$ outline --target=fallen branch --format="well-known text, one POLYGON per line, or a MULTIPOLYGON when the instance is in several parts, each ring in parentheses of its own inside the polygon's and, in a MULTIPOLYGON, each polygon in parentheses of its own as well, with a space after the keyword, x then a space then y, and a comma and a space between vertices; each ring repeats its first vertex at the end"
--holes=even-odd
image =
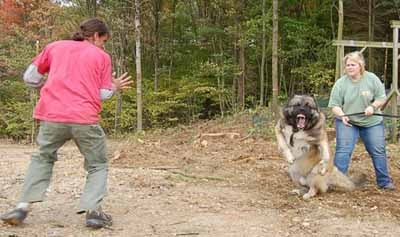
POLYGON ((227 136, 232 139, 236 137, 240 137, 240 133, 236 133, 232 132, 233 133, 204 133, 200 134, 199 138, 208 137, 223 137, 227 136))
POLYGON ((158 170, 168 170, 175 169, 179 169, 179 167, 175 167, 171 166, 170 167, 166 166, 164 167, 150 167, 147 169, 158 170))
POLYGON ((194 232, 191 232, 187 233, 179 233, 175 235, 177 236, 189 236, 198 235, 201 233, 194 232))
POLYGON ((256 157, 248 156, 242 156, 242 155, 238 157, 231 160, 233 162, 247 162, 258 159, 256 157))
POLYGON ((249 138, 253 135, 254 131, 251 131, 248 135, 240 139, 240 141, 243 141, 249 138))
POLYGON ((225 179, 217 177, 201 176, 191 175, 187 174, 177 171, 172 171, 173 174, 176 174, 187 178, 198 179, 204 179, 211 180, 224 181, 225 179))

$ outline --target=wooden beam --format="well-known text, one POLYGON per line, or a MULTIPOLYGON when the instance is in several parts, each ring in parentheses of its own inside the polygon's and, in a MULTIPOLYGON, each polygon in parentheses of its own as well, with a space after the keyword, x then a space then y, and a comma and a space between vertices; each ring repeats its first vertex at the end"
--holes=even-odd
POLYGON ((398 20, 392 20, 391 22, 390 20, 391 26, 391 28, 400 28, 400 21, 398 20))
POLYGON ((365 48, 363 47, 382 48, 393 48, 393 43, 391 42, 384 42, 368 41, 364 41, 346 40, 334 40, 332 41, 334 46, 343 46, 358 47, 365 48))

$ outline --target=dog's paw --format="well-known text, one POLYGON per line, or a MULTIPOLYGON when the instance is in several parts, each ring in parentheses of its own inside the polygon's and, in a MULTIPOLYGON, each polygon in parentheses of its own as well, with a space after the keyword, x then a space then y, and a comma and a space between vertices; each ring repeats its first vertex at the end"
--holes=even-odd
POLYGON ((314 188, 310 188, 307 193, 306 193, 302 196, 303 198, 303 200, 307 201, 309 200, 317 194, 317 190, 314 188))
POLYGON ((318 170, 321 175, 325 175, 327 172, 327 164, 328 166, 327 162, 326 162, 323 160, 322 159, 319 163, 319 165, 318 170))
POLYGON ((303 200, 308 201, 311 199, 312 195, 311 195, 308 193, 307 193, 302 196, 303 200))
POLYGON ((301 177, 299 178, 299 182, 302 186, 306 186, 307 184, 306 178, 305 177, 301 177))
POLYGON ((293 164, 295 159, 293 155, 291 154, 286 156, 287 161, 289 164, 293 164))
POLYGON ((302 196, 306 193, 308 192, 308 188, 304 187, 301 187, 294 189, 290 191, 290 193, 291 195, 302 196))
POLYGON ((303 190, 298 189, 294 189, 290 191, 291 196, 292 195, 301 196, 304 192, 301 191, 303 190))

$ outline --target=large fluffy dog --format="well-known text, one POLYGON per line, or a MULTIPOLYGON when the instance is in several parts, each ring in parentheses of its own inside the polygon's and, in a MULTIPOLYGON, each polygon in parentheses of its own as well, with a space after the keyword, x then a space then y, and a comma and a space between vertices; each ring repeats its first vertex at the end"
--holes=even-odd
POLYGON ((325 127, 325 117, 323 113, 319 111, 318 107, 313 97, 305 95, 295 95, 282 110, 282 117, 278 122, 275 129, 278 144, 281 151, 289 163, 289 174, 291 178, 297 185, 308 187, 308 192, 303 195, 303 199, 309 199, 317 194, 326 192, 331 185, 341 187, 348 191, 353 190, 363 177, 359 177, 358 181, 354 182, 347 176, 339 171, 334 165, 328 142, 328 139, 325 127))

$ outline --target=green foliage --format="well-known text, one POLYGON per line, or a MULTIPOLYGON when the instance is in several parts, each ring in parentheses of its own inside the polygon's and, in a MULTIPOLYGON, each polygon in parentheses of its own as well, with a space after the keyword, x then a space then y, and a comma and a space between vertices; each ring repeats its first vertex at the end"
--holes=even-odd
POLYGON ((304 80, 307 84, 307 86, 304 90, 304 93, 317 95, 318 94, 325 94, 329 93, 329 92, 332 87, 334 82, 332 79, 334 76, 334 69, 325 68, 321 63, 317 62, 300 67, 294 68, 290 71, 296 78, 304 80))
MULTIPOLYGON (((262 17, 261 0, 238 1, 213 0, 209 1, 168 1, 143 1, 141 6, 143 99, 143 128, 171 127, 181 123, 189 123, 197 119, 208 119, 223 113, 237 112, 238 108, 236 104, 238 92, 237 77, 245 73, 245 108, 253 108, 259 104, 262 42, 266 41, 265 64, 265 99, 269 103, 272 92, 271 68, 272 28, 271 1, 266 1, 265 17, 262 17), (239 66, 239 46, 242 42, 244 46, 244 56, 245 70, 243 73, 239 66), (157 91, 154 91, 155 66, 156 58, 158 64, 157 91), (262 32, 263 21, 266 29, 264 40, 262 32)), ((311 93, 326 99, 332 86, 336 56, 336 48, 331 45, 331 39, 335 34, 336 14, 332 5, 338 1, 291 0, 280 2, 279 25, 279 62, 278 75, 280 83, 279 100, 283 102, 294 93, 311 93)), ((36 53, 35 42, 39 38, 41 49, 47 42, 64 38, 77 29, 79 22, 93 14, 93 7, 89 9, 85 0, 72 0, 70 6, 57 7, 50 1, 38 1, 33 9, 24 13, 22 23, 13 25, 0 40, 0 135, 21 138, 30 134, 31 110, 29 91, 23 84, 20 78, 24 70, 36 53)), ((106 44, 106 51, 112 55, 114 67, 118 74, 127 71, 135 78, 135 35, 133 2, 126 0, 97 0, 96 11, 98 17, 105 20, 110 27, 112 34, 111 40, 106 44)), ((121 113, 115 118, 118 95, 103 104, 102 118, 101 123, 107 133, 118 132, 134 132, 136 128, 136 88, 121 93, 121 113)), ((367 22, 359 19, 365 19, 368 5, 355 1, 345 1, 345 34, 364 35, 368 33, 367 22)), ((399 0, 394 1, 380 1, 376 9, 376 40, 386 40, 391 30, 387 23, 392 19, 397 19, 399 0)), ((378 61, 384 57, 377 53, 373 55, 378 61)), ((382 74, 383 70, 382 66, 373 70, 382 74)))
POLYGON ((29 91, 24 85, 21 79, 12 77, 8 78, 4 78, 4 80, 0 81, 0 137, 8 137, 16 139, 24 139, 29 135, 30 131, 30 124, 33 123, 32 116, 32 107, 29 101, 29 91))
MULTIPOLYGON (((186 78, 179 81, 179 85, 173 90, 165 90, 156 92, 150 91, 144 95, 144 113, 143 111, 144 121, 143 126, 148 129, 151 128, 163 128, 175 126, 184 123, 188 123, 203 117, 211 118, 219 114, 218 99, 218 95, 217 90, 213 87, 203 83, 193 82, 191 78, 186 78)), ((136 130, 136 102, 134 93, 130 92, 123 94, 121 115, 118 117, 119 123, 118 131, 133 132, 136 130)), ((113 132, 115 123, 115 111, 117 99, 113 98, 103 104, 102 119, 101 123, 106 131, 113 132)))
POLYGON ((4 136, 18 140, 25 139, 28 137, 33 122, 32 117, 32 107, 29 103, 21 102, 15 102, 7 104, 0 104, 2 108, 2 113, 0 116, 0 132, 1 136, 4 136))
POLYGON ((282 50, 283 72, 284 78, 288 78, 284 84, 289 95, 296 93, 303 93, 320 94, 329 93, 334 77, 334 68, 335 52, 333 47, 329 47, 331 43, 328 37, 326 30, 318 27, 314 22, 307 20, 302 20, 285 17, 283 19, 284 28, 283 33, 284 37, 282 50), (289 67, 289 71, 284 69, 289 67))
POLYGON ((7 36, 0 40, 0 62, 4 62, 7 66, 8 75, 13 75, 13 76, 22 74, 20 72, 24 70, 31 60, 33 55, 35 55, 35 41, 25 38, 24 33, 20 31, 19 27, 15 27, 15 35, 11 36, 7 36))

